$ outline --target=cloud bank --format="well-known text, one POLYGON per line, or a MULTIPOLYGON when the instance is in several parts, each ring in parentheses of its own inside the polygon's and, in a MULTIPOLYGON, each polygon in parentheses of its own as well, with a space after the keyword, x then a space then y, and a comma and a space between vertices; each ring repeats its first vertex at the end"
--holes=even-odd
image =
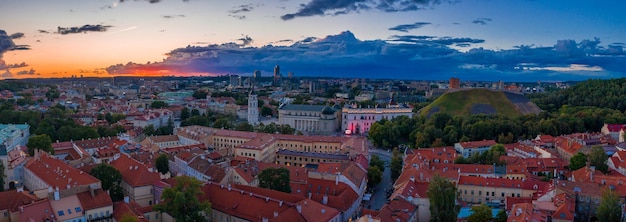
POLYGON ((403 32, 407 32, 414 29, 418 29, 430 24, 432 23, 426 22, 418 22, 411 24, 407 24, 399 25, 389 28, 389 30, 403 32))
POLYGON ((80 27, 61 27, 59 26, 56 33, 64 35, 69 34, 83 33, 92 32, 104 32, 108 30, 108 28, 112 27, 113 26, 99 25, 91 25, 87 24, 80 27))
POLYGON ((106 68, 107 73, 116 75, 125 74, 160 74, 164 75, 193 73, 218 74, 251 74, 255 69, 270 73, 275 65, 280 65, 282 70, 295 73, 300 76, 329 76, 353 78, 440 79, 455 76, 470 80, 503 80, 514 81, 557 80, 583 80, 589 78, 603 78, 624 77, 626 72, 626 54, 623 50, 623 46, 613 44, 609 47, 600 46, 600 39, 577 41, 571 40, 559 40, 554 46, 544 47, 522 45, 506 50, 492 50, 478 47, 484 40, 480 39, 428 36, 396 35, 387 40, 359 40, 349 30, 339 34, 318 38, 309 37, 286 46, 267 45, 262 47, 249 47, 236 43, 217 44, 205 46, 190 46, 172 50, 162 62, 146 64, 131 63, 114 65, 106 68), (462 51, 455 49, 460 45, 473 48, 462 51))
POLYGON ((16 45, 13 41, 13 39, 18 39, 23 37, 23 33, 16 33, 9 36, 6 31, 0 29, 0 70, 3 74, 0 75, 0 77, 13 77, 9 69, 16 68, 20 68, 28 66, 26 63, 14 64, 7 64, 3 59, 3 54, 9 51, 16 50, 29 50, 31 46, 25 45, 16 45))
POLYGON ((444 3, 450 3, 457 2, 454 0, 311 0, 306 4, 302 4, 300 9, 297 12, 285 14, 281 16, 281 20, 290 20, 299 17, 333 15, 337 15, 363 11, 370 10, 374 10, 386 12, 408 11, 412 11, 429 8, 444 3))

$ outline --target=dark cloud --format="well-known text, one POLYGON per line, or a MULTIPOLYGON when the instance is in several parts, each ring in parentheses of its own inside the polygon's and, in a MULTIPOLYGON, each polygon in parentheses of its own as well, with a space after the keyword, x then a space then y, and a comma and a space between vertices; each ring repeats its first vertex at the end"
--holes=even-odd
POLYGON ((492 19, 488 18, 478 18, 472 21, 473 24, 485 25, 492 21, 492 19))
POLYGON ((10 34, 10 38, 15 39, 19 39, 25 36, 23 35, 25 34, 21 33, 17 32, 19 33, 15 33, 11 35, 10 34))
POLYGON ((162 18, 166 19, 181 18, 187 17, 185 15, 181 14, 177 15, 163 15, 162 18))
POLYGON ((16 64, 6 64, 6 63, 3 59, 3 54, 8 51, 17 50, 26 50, 30 49, 30 46, 26 45, 16 45, 13 41, 14 38, 16 34, 10 35, 8 35, 6 31, 2 30, 0 30, 0 71, 2 70, 6 70, 5 74, 6 73, 10 74, 9 69, 12 68, 18 68, 27 66, 26 63, 16 64))
POLYGON ((33 69, 28 70, 19 71, 15 74, 20 75, 37 75, 36 71, 33 69))
MULTIPOLYGON (((137 1, 141 1, 148 2, 152 4, 156 3, 160 3, 162 1, 160 0, 133 0, 137 2, 137 1)), ((131 0, 119 0, 120 3, 123 3, 129 1, 131 0)), ((182 2, 189 2, 189 0, 182 0, 182 2)))
POLYGON ((25 63, 25 62, 13 64, 4 64, 4 63, 0 61, 0 70, 8 69, 19 68, 27 67, 29 65, 25 63))
POLYGON ((418 29, 430 24, 432 23, 426 22, 418 22, 411 24, 407 24, 399 25, 389 28, 389 30, 396 31, 404 32, 408 32, 409 30, 418 29))
POLYGON ((235 6, 230 10, 227 12, 229 13, 228 15, 235 18, 242 20, 248 18, 244 15, 241 14, 250 12, 256 8, 262 6, 262 4, 244 4, 246 5, 241 5, 235 6))
POLYGON ((428 36, 403 35, 402 35, 393 35, 388 41, 397 42, 415 43, 424 44, 439 44, 449 46, 449 45, 464 44, 474 44, 483 43, 486 41, 481 39, 463 38, 440 37, 428 36))
POLYGON ((253 39, 247 35, 246 35, 241 38, 237 39, 237 40, 242 42, 241 45, 244 46, 250 45, 253 41, 253 39))
POLYGON ((104 32, 108 30, 108 28, 112 27, 113 26, 101 25, 84 25, 80 27, 61 27, 59 26, 56 33, 64 35, 69 34, 81 33, 94 32, 104 32))
POLYGON ((310 37, 286 46, 245 47, 241 44, 235 43, 216 44, 204 46, 191 46, 171 50, 164 61, 147 64, 131 63, 114 65, 106 68, 108 74, 136 74, 151 73, 174 74, 197 73, 226 74, 250 74, 254 70, 271 72, 274 65, 278 64, 285 70, 296 72, 304 76, 334 76, 350 78, 386 78, 411 79, 442 79, 455 73, 463 79, 476 80, 504 79, 512 81, 559 80, 582 80, 590 78, 617 78, 626 76, 626 54, 621 46, 603 47, 598 39, 578 41, 570 40, 560 40, 552 47, 537 47, 533 45, 521 45, 509 50, 493 50, 474 47, 475 44, 485 42, 481 39, 427 36, 393 36, 388 40, 359 40, 351 32, 347 31, 336 35, 330 35, 320 39, 310 37), (454 48, 464 47, 463 51, 454 48))
POLYGON ((300 9, 294 13, 285 14, 281 16, 281 20, 290 20, 299 17, 315 16, 334 15, 338 15, 368 10, 376 10, 386 12, 409 11, 413 11, 432 7, 444 3, 449 3, 456 2, 456 0, 311 0, 306 4, 302 4, 300 9))
POLYGON ((50 33, 49 31, 45 30, 38 30, 39 33, 47 33, 45 34, 50 33))

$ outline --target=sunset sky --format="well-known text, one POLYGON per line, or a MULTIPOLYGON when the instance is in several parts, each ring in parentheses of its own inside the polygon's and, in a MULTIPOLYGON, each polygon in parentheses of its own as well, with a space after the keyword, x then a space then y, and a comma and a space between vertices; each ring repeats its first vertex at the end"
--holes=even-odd
POLYGON ((281 65, 281 70, 293 71, 296 75, 423 79, 443 79, 453 76, 469 79, 534 80, 558 80, 625 77, 626 73, 624 46, 626 41, 626 2, 618 0, 589 1, 585 0, 348 0, 268 0, 264 1, 214 0, 128 0, 124 1, 102 0, 0 0, 0 74, 4 78, 131 75, 166 75, 251 74, 256 68, 269 76, 274 65, 281 65))

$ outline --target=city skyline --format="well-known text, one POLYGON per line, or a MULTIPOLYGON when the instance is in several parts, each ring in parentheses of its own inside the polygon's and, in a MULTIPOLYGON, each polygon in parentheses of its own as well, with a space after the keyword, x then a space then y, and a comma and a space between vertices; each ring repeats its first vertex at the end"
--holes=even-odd
POLYGON ((386 1, 339 1, 335 0, 271 1, 266 2, 178 0, 166 1, 70 1, 52 2, 40 0, 27 2, 0 0, 0 13, 5 19, 0 20, 0 74, 4 78, 19 78, 130 75, 206 75, 237 74, 250 75, 259 69, 264 77, 272 74, 274 65, 281 65, 284 77, 289 71, 298 76, 331 76, 408 79, 445 79, 451 76, 468 79, 535 80, 581 80, 589 78, 613 78, 626 76, 626 68, 619 65, 626 61, 623 49, 626 35, 626 19, 620 10, 626 3, 618 1, 606 1, 601 4, 585 1, 443 1, 439 0, 409 1, 398 0, 386 1))

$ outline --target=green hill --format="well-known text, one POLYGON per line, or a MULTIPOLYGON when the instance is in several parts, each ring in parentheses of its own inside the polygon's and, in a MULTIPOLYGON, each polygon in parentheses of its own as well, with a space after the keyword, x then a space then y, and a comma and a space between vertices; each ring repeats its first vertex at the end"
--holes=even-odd
POLYGON ((523 95, 504 91, 495 91, 487 89, 463 89, 458 91, 448 92, 439 97, 432 103, 420 110, 420 115, 429 116, 437 112, 445 112, 454 115, 492 114, 499 114, 507 116, 516 116, 542 112, 540 109, 523 95))

